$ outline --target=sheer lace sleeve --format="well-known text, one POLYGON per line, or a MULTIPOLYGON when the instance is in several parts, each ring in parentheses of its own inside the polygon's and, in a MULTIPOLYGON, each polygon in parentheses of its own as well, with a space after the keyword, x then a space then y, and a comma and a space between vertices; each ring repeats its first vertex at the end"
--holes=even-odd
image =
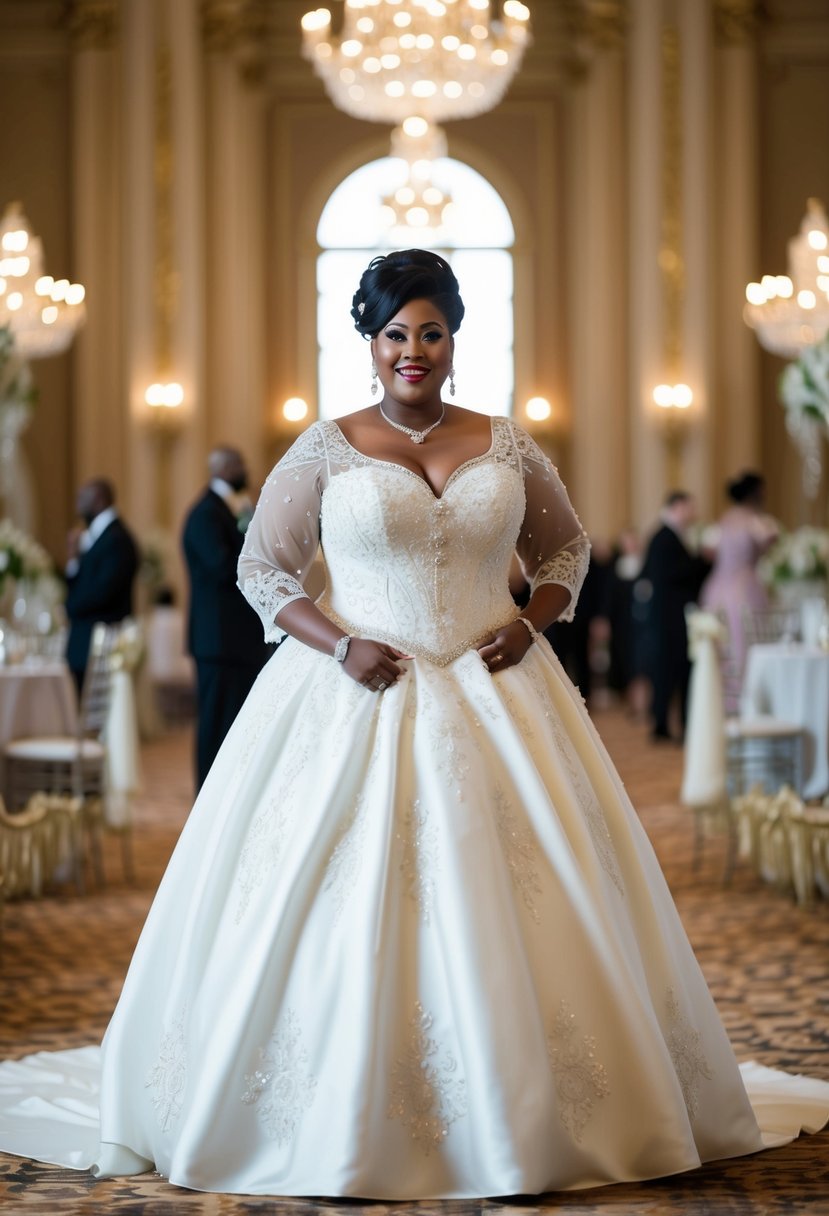
POLYGON ((517 552, 532 591, 543 584, 552 583, 561 585, 571 591, 570 603, 560 619, 567 622, 573 619, 580 589, 588 569, 590 549, 589 541, 573 508, 557 471, 532 438, 516 424, 510 423, 511 435, 523 474, 526 499, 526 511, 517 545, 517 552))
POLYGON ((263 621, 266 642, 279 641, 286 635, 275 620, 279 611, 293 601, 307 597, 303 585, 318 550, 321 494, 327 479, 328 465, 324 438, 319 425, 315 424, 300 436, 268 476, 246 536, 238 564, 238 586, 263 621))

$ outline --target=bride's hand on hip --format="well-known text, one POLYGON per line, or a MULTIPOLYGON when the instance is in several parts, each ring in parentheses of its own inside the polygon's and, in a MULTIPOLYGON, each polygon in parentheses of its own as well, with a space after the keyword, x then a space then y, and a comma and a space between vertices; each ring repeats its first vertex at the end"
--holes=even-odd
POLYGON ((520 621, 516 620, 498 630, 492 637, 478 647, 478 652, 491 674, 504 670, 520 663, 532 644, 533 640, 524 624, 520 621))
POLYGON ((381 692, 397 681, 404 671, 395 660, 411 658, 389 645, 368 639, 352 638, 343 667, 344 671, 354 680, 371 691, 381 692))

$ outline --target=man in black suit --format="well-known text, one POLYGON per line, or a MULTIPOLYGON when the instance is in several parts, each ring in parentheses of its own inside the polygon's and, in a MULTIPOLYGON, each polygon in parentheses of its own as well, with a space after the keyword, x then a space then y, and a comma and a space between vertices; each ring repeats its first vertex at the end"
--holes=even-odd
POLYGON ((69 533, 66 575, 68 588, 66 610, 70 625, 67 643, 66 658, 79 692, 82 688, 93 627, 98 622, 115 623, 132 614, 132 588, 139 561, 137 548, 132 536, 118 516, 113 486, 107 479, 97 478, 86 482, 78 492, 76 503, 78 513, 86 525, 69 533))
POLYGON ((196 785, 199 790, 227 733, 261 669, 274 650, 264 642, 261 621, 237 588, 237 564, 250 514, 250 502, 244 495, 248 480, 244 458, 231 447, 217 447, 209 455, 210 484, 187 516, 182 537, 190 582, 188 645, 196 664, 198 692, 198 725, 196 745, 196 785))
POLYGON ((683 729, 686 721, 686 705, 691 666, 689 658, 685 611, 686 605, 695 601, 710 567, 708 561, 688 550, 686 531, 696 519, 696 506, 693 497, 685 491, 675 491, 668 496, 662 514, 662 524, 651 538, 637 586, 639 590, 650 588, 643 631, 649 659, 647 665, 653 686, 651 713, 653 721, 652 738, 657 741, 670 739, 669 714, 672 702, 678 693, 683 729))

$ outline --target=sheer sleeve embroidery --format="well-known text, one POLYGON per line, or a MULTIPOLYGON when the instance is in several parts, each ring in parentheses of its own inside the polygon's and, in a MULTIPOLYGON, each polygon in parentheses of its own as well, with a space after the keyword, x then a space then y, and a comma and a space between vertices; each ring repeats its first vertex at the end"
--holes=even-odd
POLYGON ((512 441, 523 475, 526 499, 526 511, 517 545, 517 552, 532 591, 543 584, 552 583, 569 589, 571 600, 560 619, 567 622, 573 619, 580 589, 586 575, 589 562, 590 544, 555 468, 528 433, 513 423, 509 423, 512 441))
POLYGON ((286 635, 275 620, 279 612, 288 604, 307 596, 303 585, 313 563, 319 544, 319 526, 321 495, 327 481, 328 465, 324 436, 319 424, 315 424, 300 436, 266 479, 253 519, 247 531, 237 570, 238 586, 262 620, 266 641, 279 641, 286 635))

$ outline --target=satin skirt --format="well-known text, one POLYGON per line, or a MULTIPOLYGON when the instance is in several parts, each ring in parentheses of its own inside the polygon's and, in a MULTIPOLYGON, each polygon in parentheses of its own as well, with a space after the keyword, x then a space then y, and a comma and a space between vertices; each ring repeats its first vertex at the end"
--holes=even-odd
POLYGON ((174 1183, 198 1190, 253 1194, 349 1196, 393 1200, 495 1196, 580 1188, 689 1171, 705 1161, 742 1155, 822 1125, 829 1114, 829 1086, 755 1068, 746 1073, 752 1102, 644 831, 578 696, 546 643, 533 646, 520 665, 492 677, 474 651, 443 667, 412 659, 400 681, 380 696, 360 688, 331 660, 288 639, 264 669, 217 757, 160 885, 102 1047, 43 1054, 0 1066, 0 1149, 111 1176, 156 1169, 174 1183))

